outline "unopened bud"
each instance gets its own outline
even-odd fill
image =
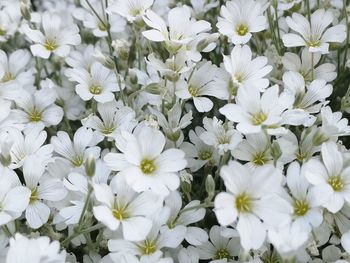
[[[86,161],[85,164],[85,170],[86,174],[90,177],[93,177],[95,174],[95,168],[96,170],[95,163],[95,159],[93,155],[90,155]]]
[[[26,0],[22,0],[20,4],[20,9],[22,16],[25,20],[30,21],[31,19],[31,15],[30,8],[31,10],[31,5],[30,1]]]
[[[208,174],[206,178],[205,185],[206,191],[208,194],[208,199],[210,200],[214,197],[215,193],[215,182],[212,176],[213,175]]]
[[[279,143],[276,141],[274,141],[271,146],[271,155],[273,158],[275,162],[281,157],[282,153]]]
[[[109,69],[113,70],[115,68],[115,64],[113,58],[109,56],[104,55],[102,52],[98,51],[96,51],[93,56],[94,58],[104,66]]]

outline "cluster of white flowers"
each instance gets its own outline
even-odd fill
[[[348,118],[350,113],[350,0],[59,0],[0,0],[0,263],[58,263],[71,262],[133,263],[272,262],[294,263],[301,262],[350,262],[350,147]]]

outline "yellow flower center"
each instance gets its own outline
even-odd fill
[[[321,41],[319,40],[312,40],[308,42],[307,41],[307,45],[310,47],[319,47],[321,45]]]
[[[226,249],[222,248],[218,250],[217,251],[215,255],[215,259],[225,259],[230,258],[230,254],[229,253]]]
[[[253,201],[251,197],[245,193],[242,193],[237,196],[235,201],[235,205],[238,211],[238,212],[242,213],[246,213],[251,212],[252,208],[252,201]]]
[[[157,250],[156,242],[154,241],[145,240],[141,246],[140,244],[140,248],[142,253],[143,254],[149,255],[155,253]]]
[[[2,36],[6,35],[7,31],[4,29],[0,28],[0,36]]]
[[[294,214],[297,216],[303,216],[307,213],[309,209],[309,205],[307,201],[305,200],[295,200],[294,205]]]
[[[37,201],[38,199],[38,197],[37,188],[36,188],[32,190],[29,203],[31,204]]]
[[[188,87],[188,90],[191,96],[194,97],[198,96],[198,88],[191,85]]]
[[[116,128],[111,125],[106,125],[101,129],[101,133],[108,135],[114,132],[115,129]]]
[[[103,23],[99,21],[97,27],[98,25],[99,30],[104,31],[108,30],[107,29],[105,25],[104,23],[103,25]]]
[[[112,210],[113,216],[120,221],[121,221],[128,218],[128,214],[125,212],[125,208],[116,208]]]
[[[332,187],[334,191],[338,192],[343,190],[344,186],[344,182],[342,177],[340,176],[331,176],[330,178],[329,176],[327,183],[328,181],[328,184]]]
[[[240,25],[236,28],[236,31],[239,36],[243,36],[247,34],[248,32],[248,27],[242,24]]]
[[[15,79],[15,76],[9,72],[6,72],[3,77],[1,81],[4,83]]]
[[[30,112],[28,114],[30,122],[38,122],[42,120],[42,113],[36,109],[35,108]]]
[[[57,49],[58,46],[56,40],[54,39],[46,39],[44,43],[44,47],[49,51],[51,52]]]
[[[83,163],[84,162],[83,157],[82,155],[78,155],[74,157],[71,161],[72,165],[76,167],[80,167]]]
[[[204,150],[198,153],[200,154],[198,155],[200,160],[207,160],[211,158],[212,157],[212,153],[211,152],[207,150]]]
[[[148,175],[153,173],[156,169],[156,167],[153,160],[144,159],[143,161],[142,159],[140,166],[141,170],[143,173]]]
[[[265,164],[268,160],[267,157],[266,157],[264,152],[259,152],[261,153],[256,153],[253,159],[253,163],[256,165],[261,166]]]
[[[102,93],[102,89],[101,86],[91,86],[89,90],[92,94],[97,95],[101,94]]]
[[[261,111],[256,114],[252,116],[252,121],[254,125],[261,125],[267,118],[267,116]]]

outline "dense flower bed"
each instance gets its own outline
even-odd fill
[[[348,115],[350,108],[349,0],[181,0],[0,0],[0,262],[56,263],[65,262],[169,263],[228,262],[350,262],[350,164]]]

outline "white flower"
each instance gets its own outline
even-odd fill
[[[101,204],[101,205],[93,207],[94,216],[111,230],[117,230],[121,226],[123,233],[124,240],[138,241],[143,240],[149,232],[152,226],[152,221],[146,217],[152,214],[161,207],[162,201],[158,196],[149,191],[138,194],[135,192],[125,183],[123,178],[116,176],[112,180],[109,186],[105,184],[94,184],[94,193],[96,198]]]
[[[279,95],[279,87],[276,85],[268,88],[261,96],[259,90],[252,88],[245,88],[243,87],[239,88],[236,98],[236,104],[227,104],[219,110],[221,114],[225,115],[225,117],[232,121],[237,123],[237,130],[244,134],[257,133],[261,132],[264,126],[269,134],[284,133],[286,130],[280,125],[284,122],[288,121],[288,119],[283,119],[283,112],[292,105],[292,99],[283,93]]]
[[[135,119],[135,113],[130,107],[122,106],[114,100],[110,102],[104,103],[105,104],[98,103],[97,110],[100,116],[95,115],[91,115],[86,118],[82,120],[82,124],[88,128],[91,128],[97,131],[102,138],[106,136],[106,137],[111,138],[115,137],[117,133],[119,133],[124,130],[131,131],[137,123]]]
[[[27,25],[23,27],[24,32],[29,39],[35,43],[30,46],[31,51],[33,55],[46,59],[50,57],[51,53],[61,57],[65,57],[69,54],[71,45],[80,45],[81,39],[79,33],[79,29],[76,24],[64,27],[61,19],[59,15],[46,12],[42,17],[42,30],[38,30],[32,29]]]
[[[285,90],[291,93],[292,96],[295,97],[293,108],[303,110],[308,113],[318,113],[323,106],[327,103],[326,99],[332,94],[333,89],[332,85],[326,83],[326,81],[322,79],[316,79],[311,82],[306,88],[304,79],[301,74],[292,71],[288,71],[283,74],[283,81],[285,86]],[[311,118],[309,123],[305,126],[310,126],[315,120],[315,118]]]
[[[319,9],[311,14],[311,23],[302,15],[297,13],[293,13],[292,17],[287,17],[286,21],[289,27],[293,30],[299,34],[291,33],[283,34],[282,39],[286,47],[304,46],[308,47],[309,52],[319,52],[322,54],[327,54],[329,51],[329,43],[333,43],[336,42],[340,43],[344,41],[346,37],[346,26],[341,24],[326,29],[332,23],[333,19],[333,13],[329,10]]]
[[[220,33],[224,35],[229,37],[230,42],[236,45],[239,44],[243,44],[247,43],[250,39],[253,33],[259,32],[265,30],[267,27],[267,18],[263,15],[264,9],[262,5],[259,1],[251,0],[234,0],[232,1],[227,1],[225,5],[221,6],[221,11],[220,13],[222,17],[219,16],[217,26]]]
[[[158,124],[162,127],[164,132],[167,136],[167,138],[175,142],[179,140],[183,140],[184,136],[182,130],[183,129],[190,125],[193,117],[192,116],[192,111],[190,111],[182,116],[182,112],[180,103],[176,103],[167,113],[167,118],[160,112],[150,107],[149,108],[150,112],[156,116]]]
[[[19,180],[17,184],[13,184],[13,180],[9,177],[3,174],[0,177],[0,226],[5,225],[10,222],[21,216],[23,211],[26,209],[29,203],[30,191],[26,188],[20,185]],[[15,173],[13,176],[17,176]]]
[[[198,126],[195,131],[191,130],[189,132],[189,138],[190,142],[185,141],[181,145],[181,149],[185,152],[186,156],[187,163],[187,167],[191,169],[192,173],[198,170],[202,167],[207,164],[213,166],[219,164],[219,155],[217,151],[215,151],[214,147],[207,144],[200,139],[200,135],[206,131],[203,128]]]
[[[200,136],[203,142],[207,144],[215,147],[218,151],[220,155],[224,154],[228,151],[233,151],[242,140],[242,135],[234,129],[233,125],[229,122],[224,124],[221,120],[218,120],[215,116],[212,120],[206,117],[203,120],[203,125],[206,130]]]
[[[87,158],[92,154],[96,158],[98,158],[100,152],[100,148],[96,146],[88,147],[94,145],[95,141],[94,135],[91,129],[87,129],[81,126],[74,135],[73,142],[71,140],[69,136],[66,132],[60,131],[56,134],[58,135],[51,138],[51,142],[54,148],[54,150],[58,155],[60,159],[64,160],[66,164],[73,168],[75,167],[78,168],[82,166]]]
[[[236,45],[232,50],[230,56],[224,56],[224,63],[226,71],[230,74],[233,84],[236,88],[243,86],[249,88],[256,87],[257,89],[264,90],[269,84],[268,79],[264,78],[272,69],[273,66],[267,65],[268,59],[262,56],[252,59],[252,52],[249,46],[245,45]]]
[[[349,188],[350,190],[350,167],[345,167],[342,153],[337,148],[337,144],[331,141],[322,144],[322,148],[321,152],[322,156],[322,162],[314,157],[305,164],[305,175],[307,179],[316,189],[316,191],[322,192],[321,188],[323,189],[327,186],[331,191],[331,195],[328,196],[327,201],[323,204],[330,212],[335,213],[339,211],[343,206],[345,201],[349,203],[350,199]]]
[[[14,129],[10,130],[10,134],[14,142],[13,146],[11,148],[11,163],[10,168],[17,168],[21,167],[29,156],[35,156],[37,159],[37,161],[41,161],[45,164],[49,162],[52,156],[53,149],[52,145],[48,144],[44,144],[47,138],[47,132],[37,128],[33,128],[28,134],[24,135],[19,131]]]
[[[297,227],[297,229],[310,232],[311,229],[317,227],[321,224],[323,220],[322,209],[320,206],[326,203],[330,197],[332,193],[331,189],[326,184],[322,187],[312,187],[307,180],[303,172],[303,170],[297,162],[294,162],[289,165],[287,173],[287,184],[290,191],[293,199],[290,200],[294,210],[293,219],[293,226]]]
[[[183,209],[188,211],[181,211],[182,203],[181,196],[178,191],[173,191],[165,200],[165,207],[171,209],[167,219],[167,225],[166,227],[167,231],[172,231],[176,228],[181,228],[182,230],[185,225],[186,229],[185,240],[192,245],[200,245],[208,240],[208,236],[206,232],[202,229],[198,227],[188,225],[201,221],[205,216],[206,212],[204,208],[200,208],[196,209],[195,207],[199,205],[200,201],[196,200],[189,202]]]
[[[224,237],[221,233],[227,229],[227,228],[214,225],[209,232],[210,241],[207,242],[197,247],[200,259],[224,260],[224,259],[228,260],[239,255],[239,236],[236,232],[236,237],[232,238]],[[227,262],[226,260],[221,262]],[[210,261],[213,262],[218,262],[216,261]]]
[[[29,85],[34,83],[34,79],[33,75],[34,71],[33,69],[28,69],[28,65],[30,61],[30,54],[27,50],[19,49],[8,55],[2,50],[0,50],[0,82],[4,87],[9,87],[10,84],[13,90],[13,86],[22,88],[22,86]]]
[[[298,72],[302,75],[306,82],[309,82],[315,79],[323,79],[329,82],[335,79],[337,75],[336,71],[336,66],[331,63],[326,63],[318,65],[321,59],[321,54],[317,53],[314,53],[313,58],[313,62],[307,48],[303,48],[301,55],[301,59],[297,54],[286,52],[282,58],[283,65],[287,70],[292,71]],[[312,68],[314,68],[314,75],[312,79]]]
[[[63,109],[55,104],[56,97],[56,93],[54,89],[47,88],[43,88],[31,94],[24,90],[16,96],[15,100],[17,108],[12,111],[17,122],[26,124],[25,132],[27,132],[36,127],[43,129],[44,127],[48,127],[56,125],[60,123],[63,117]]]
[[[182,46],[187,44],[191,41],[196,38],[199,33],[205,32],[211,29],[211,26],[209,22],[202,20],[197,21],[191,17],[191,9],[187,6],[172,8],[168,13],[168,17],[169,31],[164,20],[154,12],[150,10],[146,10],[146,14],[143,18],[146,24],[153,29],[142,32],[143,36],[152,41],[159,42],[166,41],[167,48],[175,52],[179,50]]]
[[[213,102],[209,99],[202,96],[213,96],[219,98],[223,96],[217,92],[221,90],[216,89],[212,81],[216,75],[217,67],[210,62],[207,62],[196,69],[191,73],[186,82],[178,82],[176,86],[176,90],[175,95],[184,100],[192,98],[194,104],[196,108],[199,112],[207,112],[211,110],[213,106]]]
[[[183,240],[185,235],[186,229],[185,227],[181,227],[175,228],[169,231],[162,231],[161,226],[165,223],[166,217],[168,213],[168,209],[163,209],[154,215],[151,231],[150,231],[145,239],[141,241],[134,242],[128,241],[124,239],[110,239],[108,242],[108,249],[112,252],[111,255],[113,257],[119,258],[121,253],[126,253],[130,255],[135,255],[139,257],[141,262],[157,262],[163,254],[162,249],[167,248],[176,248],[180,245]]]
[[[104,3],[100,3],[98,0],[94,0],[89,3],[94,7],[94,11],[99,15],[98,19],[95,14],[88,5],[86,1],[82,1],[80,5],[84,8],[79,8],[73,11],[73,15],[75,18],[82,21],[85,27],[91,29],[94,36],[99,37],[108,37],[107,27],[109,26],[109,30],[114,33],[123,32],[125,29],[126,21],[121,17],[117,15],[111,15],[107,21],[104,9],[105,8]]]
[[[281,179],[272,166],[266,166],[257,173],[252,174],[246,167],[235,161],[230,161],[228,165],[222,166],[220,174],[224,181],[227,192],[222,192],[217,195],[215,199],[215,213],[220,224],[226,226],[232,224],[238,220],[237,229],[242,247],[247,250],[260,248],[266,237],[266,226],[284,226],[290,222],[290,216],[292,212],[292,208],[288,202],[279,196],[278,192],[282,191],[281,186]]]
[[[154,1],[155,0],[126,0],[128,1],[122,0],[116,0],[108,7],[107,12],[113,12],[118,14],[123,17],[124,17],[130,22],[138,21],[152,5]]]
[[[37,162],[37,161],[34,157],[30,157],[25,163],[23,169],[24,180],[26,186],[31,192],[29,204],[26,210],[25,215],[28,225],[32,228],[36,229],[40,227],[47,222],[50,214],[50,210],[49,206],[44,203],[43,200],[48,201],[58,201],[63,200],[67,193],[63,185],[61,180],[57,178],[51,178],[47,175],[44,174],[44,168],[43,164]]]
[[[165,136],[159,131],[145,126],[136,134],[132,134],[123,132],[125,143],[122,147],[118,144],[118,148],[124,153],[108,153],[103,160],[110,166],[112,170],[120,171],[119,176],[125,177],[127,183],[137,192],[145,191],[149,189],[153,192],[164,196],[168,195],[170,191],[176,190],[179,186],[180,181],[178,172],[186,167],[186,161],[184,158],[184,152],[178,149],[168,149],[163,152],[165,144]]]
[[[249,161],[246,165],[253,170],[262,167],[266,165],[273,164],[273,157],[271,156],[270,141],[270,137],[265,135],[262,131],[261,133],[249,134],[245,135],[246,139],[239,143],[237,147],[234,150],[232,156],[238,160],[245,161]]]
[[[301,251],[307,242],[309,237],[309,233],[303,229],[297,228],[299,227],[295,225],[291,225],[281,229],[269,229],[268,234],[269,239],[281,256],[285,259],[292,259],[296,257],[299,258],[303,252]],[[305,261],[300,261],[303,262]]]
[[[116,76],[108,69],[103,66],[98,62],[94,62],[91,67],[90,72],[85,69],[81,68],[75,68],[71,75],[71,79],[79,83],[76,87],[76,93],[85,101],[91,100],[92,98],[101,103],[112,101],[114,98],[113,92],[118,91],[119,87],[116,80]]]
[[[30,239],[18,233],[14,237],[10,239],[10,247],[6,259],[6,263],[26,262],[37,263],[51,262],[62,263],[66,262],[66,251],[60,251],[60,245],[58,241],[54,241],[50,243],[49,237],[43,236],[39,237],[35,239]]]

